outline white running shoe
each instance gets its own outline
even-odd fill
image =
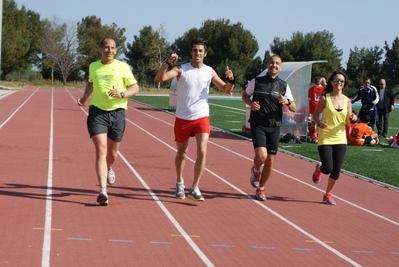
[[[116,179],[114,171],[113,172],[112,168],[108,171],[107,178],[107,182],[110,186],[111,185],[115,183],[115,177]]]
[[[184,183],[179,184],[177,181],[176,184],[175,197],[181,199],[185,199],[185,195],[184,188],[185,188]]]
[[[189,198],[196,201],[204,201],[204,199],[199,189],[200,188],[195,187],[191,187],[188,194],[188,198]]]
[[[108,203],[108,196],[107,189],[105,188],[101,188],[99,194],[97,198],[97,202],[98,202],[100,206],[104,206],[108,205],[109,201]]]

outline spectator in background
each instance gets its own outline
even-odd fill
[[[365,115],[361,120],[361,122],[357,122],[354,124],[350,133],[348,133],[348,144],[351,145],[355,146],[372,145],[377,145],[379,142],[378,135],[369,127],[370,119],[371,121],[370,115]]]
[[[399,133],[397,133],[397,135],[393,137],[392,136],[388,139],[388,143],[390,147],[397,148],[399,148]]]
[[[316,76],[314,79],[314,83],[315,85],[310,88],[309,88],[308,92],[309,106],[309,118],[310,122],[308,125],[309,134],[311,139],[312,144],[313,143],[317,143],[318,137],[318,135],[316,125],[312,119],[313,114],[321,96],[324,90],[324,87],[326,83],[326,79],[324,77]]]
[[[377,104],[378,116],[377,126],[378,134],[379,137],[385,138],[387,137],[389,117],[390,112],[394,109],[394,106],[395,98],[391,88],[386,86],[386,82],[385,79],[380,79],[378,89],[379,100]]]
[[[324,87],[327,85],[327,82],[325,77],[322,77],[321,80],[320,84]]]
[[[356,111],[352,110],[351,124],[349,126],[347,123],[346,128],[346,137],[348,141],[349,139],[349,137],[352,132],[353,129],[355,125],[358,120],[357,114]]]
[[[379,101],[379,95],[376,88],[372,85],[371,84],[371,80],[369,77],[365,77],[363,81],[363,85],[359,88],[357,95],[352,99],[352,104],[359,100],[360,98],[362,105],[358,115],[359,120],[362,120],[363,116],[368,115],[366,114],[370,115],[371,120],[370,124],[369,124],[372,129],[374,129],[374,125],[376,120],[378,120],[376,105]]]

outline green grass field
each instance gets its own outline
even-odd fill
[[[395,149],[388,147],[386,140],[382,140],[382,145],[373,147],[368,146],[364,147],[348,146],[347,152],[344,164],[343,169],[384,183],[399,187],[399,166],[398,161],[399,149]],[[209,98],[211,126],[248,138],[251,137],[246,133],[242,132],[242,127],[245,123],[246,115],[245,104],[240,100],[230,100],[226,97],[222,99]],[[289,153],[293,153],[299,156],[315,160],[319,160],[317,149],[315,144],[305,142],[300,144],[293,144],[279,143],[280,149]],[[139,95],[132,98],[136,101],[173,113],[175,111],[168,106],[169,97],[165,96],[141,96]],[[395,109],[390,115],[390,123],[388,136],[392,136],[399,132],[399,109]]]

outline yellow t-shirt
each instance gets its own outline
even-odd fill
[[[343,144],[347,144],[346,133],[345,129],[346,123],[346,119],[348,111],[348,98],[344,95],[344,103],[342,111],[337,111],[334,107],[330,98],[330,94],[326,94],[326,104],[322,112],[322,116],[321,121],[327,123],[327,127],[323,129],[319,128],[318,145],[328,145]]]
[[[114,58],[114,61],[110,64],[102,64],[101,60],[91,63],[89,67],[89,77],[88,81],[93,84],[93,90],[89,106],[93,105],[104,111],[111,111],[120,108],[127,109],[128,98],[114,98],[109,96],[108,93],[112,88],[113,86],[121,92],[124,92],[128,86],[138,83],[134,77],[132,72],[127,64]]]

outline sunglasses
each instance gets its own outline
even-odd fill
[[[346,83],[345,82],[345,80],[337,78],[335,78],[331,81],[336,82]]]
[[[385,85],[381,83],[380,83],[379,85]]]

